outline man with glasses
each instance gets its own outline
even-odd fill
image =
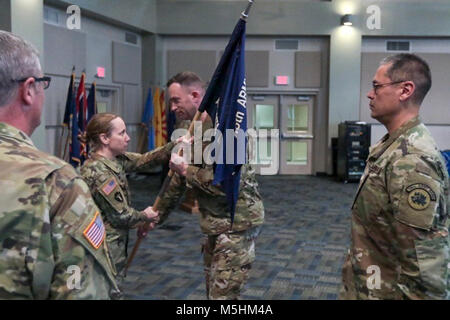
[[[431,85],[431,74],[428,64],[418,56],[410,54],[399,54],[387,58],[382,61],[373,79],[373,87],[368,94],[371,116],[384,125],[388,132],[378,143],[371,148],[367,161],[365,172],[361,180],[352,208],[352,233],[350,250],[343,268],[343,286],[340,299],[449,299],[448,279],[448,265],[450,261],[450,249],[448,232],[449,196],[449,180],[443,159],[433,138],[419,118],[419,108]]]
[[[45,96],[44,91],[50,84],[50,77],[43,77],[36,49],[26,41],[8,32],[0,31],[0,215],[0,299],[99,299],[120,298],[121,294],[115,282],[114,272],[104,238],[105,228],[97,207],[93,201],[86,184],[70,165],[61,160],[36,149],[29,137],[41,122],[41,114]]]

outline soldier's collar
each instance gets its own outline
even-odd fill
[[[35,146],[31,139],[27,134],[20,130],[6,123],[2,122],[0,122],[0,135],[6,136],[25,143],[34,148],[35,148]]]
[[[416,116],[405,123],[396,130],[391,134],[389,135],[389,139],[393,139],[394,140],[398,138],[398,137],[406,132],[410,129],[420,124],[421,122],[419,116]]]
[[[374,154],[370,156],[370,160],[374,160],[378,159],[395,140],[402,135],[412,128],[420,124],[421,120],[419,116],[416,116],[405,123],[396,130],[391,134],[386,134],[381,140],[382,142],[379,150],[374,150]]]
[[[92,159],[99,161],[103,163],[112,170],[116,173],[120,173],[120,169],[119,168],[116,160],[111,160],[103,156],[96,153],[93,153],[91,156]]]

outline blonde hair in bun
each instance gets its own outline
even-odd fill
[[[118,117],[118,115],[110,113],[100,113],[93,116],[87,125],[85,133],[81,137],[84,141],[84,143],[88,143],[91,151],[94,152],[98,150],[102,145],[100,138],[100,134],[105,134],[109,137],[111,134],[113,127],[111,121]]]

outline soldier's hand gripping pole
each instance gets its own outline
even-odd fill
[[[159,203],[161,198],[167,190],[169,186],[174,173],[171,169],[167,175],[155,201],[152,208],[157,209]],[[130,266],[144,237],[145,236],[139,235],[137,240],[130,255],[125,268],[125,274]],[[197,111],[189,127],[189,132],[187,137],[192,136],[194,129],[194,123],[199,120],[202,114],[201,112]],[[144,224],[144,229],[149,227],[149,223]],[[181,148],[178,155],[182,156],[182,150]]]

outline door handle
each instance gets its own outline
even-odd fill
[[[282,133],[281,138],[284,139],[313,139],[314,137],[313,135],[307,134],[286,134]]]

